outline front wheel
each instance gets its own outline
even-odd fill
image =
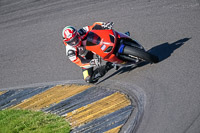
[[[149,53],[148,53],[142,49],[141,49],[134,47],[129,46],[125,46],[123,50],[123,55],[128,57],[129,58],[139,58],[137,59],[142,60],[152,63],[158,63],[159,61],[158,57]]]

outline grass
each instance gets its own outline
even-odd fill
[[[21,110],[7,109],[9,110],[4,110],[0,111],[0,133],[69,133],[70,131],[70,127],[68,122],[63,118],[59,116],[51,114],[44,113],[40,111],[38,112],[27,110]]]

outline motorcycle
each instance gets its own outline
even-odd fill
[[[122,66],[124,67],[136,65],[140,63],[145,61],[151,63],[157,63],[159,60],[157,56],[151,54],[146,51],[145,51],[144,47],[135,40],[130,38],[129,34],[123,33],[116,31],[113,29],[107,29],[105,30],[93,30],[88,33],[86,45],[86,49],[93,52],[94,54],[98,55],[99,59],[103,59],[105,61],[110,62],[116,65],[117,66]]]

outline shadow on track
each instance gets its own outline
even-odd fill
[[[154,47],[147,51],[150,53],[154,55],[158,56],[159,60],[159,62],[160,62],[170,57],[173,52],[184,44],[186,44],[184,43],[188,41],[192,38],[185,38],[181,39],[177,41],[170,44],[168,42],[158,45]],[[97,83],[95,84],[97,85],[101,83],[115,75],[118,74],[118,75],[126,72],[129,72],[135,69],[136,67],[124,67],[120,69]],[[144,63],[139,64],[137,67],[141,67],[148,64],[147,62],[142,62]]]
[[[171,44],[170,44],[167,42],[154,47],[147,51],[150,53],[159,57],[159,62],[160,62],[166,59],[171,56],[171,55],[174,51],[180,47],[186,42],[192,38],[183,38],[185,39],[181,39]]]

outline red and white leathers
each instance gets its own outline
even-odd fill
[[[86,41],[88,33],[93,29],[103,29],[102,24],[103,26],[104,22],[95,22],[94,24],[90,26],[86,26],[79,30],[78,31],[79,36],[80,34],[81,40],[82,42],[80,46],[75,47],[68,45],[64,40],[63,43],[65,44],[66,48],[66,54],[71,61],[76,64],[82,68],[86,68],[85,69],[93,67],[93,66],[90,65],[90,61],[91,59],[89,60],[85,58],[87,57],[85,57],[89,51],[88,51],[85,49],[86,45]]]
[[[109,63],[108,63],[105,65],[101,66],[94,70],[93,71],[94,63],[92,66],[90,63],[93,58],[93,54],[94,55],[91,51],[87,51],[86,48],[86,46],[87,36],[90,31],[94,29],[97,30],[107,29],[111,29],[113,24],[115,23],[111,22],[106,23],[102,22],[95,22],[94,24],[90,26],[86,26],[78,30],[78,36],[81,41],[75,46],[70,45],[66,43],[66,38],[64,38],[63,43],[65,44],[66,48],[66,54],[71,61],[81,67],[83,72],[83,76],[85,81],[90,83],[94,83],[98,81],[98,79],[104,75],[108,70],[112,68],[111,64]],[[65,31],[62,32],[65,33]],[[71,36],[70,34],[69,36]]]

